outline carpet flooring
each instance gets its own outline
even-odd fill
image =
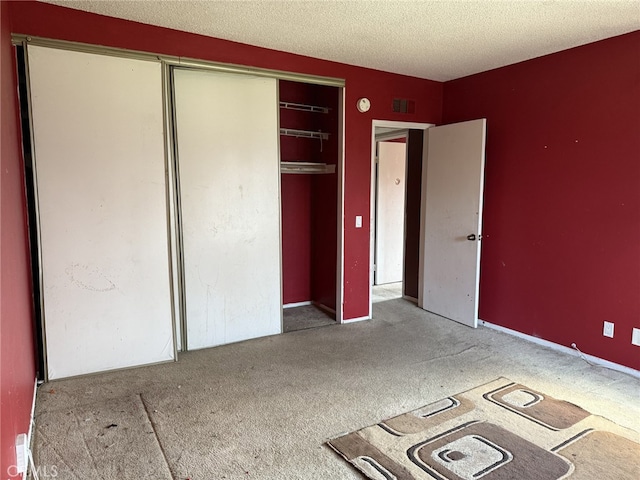
[[[36,404],[34,455],[39,471],[56,472],[56,479],[161,480],[263,479],[267,480],[362,479],[362,475],[325,445],[326,440],[420,407],[502,376],[555,397],[576,403],[595,415],[605,416],[624,427],[637,429],[640,416],[640,380],[627,374],[589,365],[582,360],[487,328],[471,329],[421,310],[407,300],[395,299],[374,303],[374,320],[323,328],[308,329],[179,355],[177,362],[50,382],[39,386]]]
[[[283,310],[283,329],[285,333],[301,330],[326,326],[331,325],[336,325],[335,319],[327,312],[313,305],[308,305],[288,308]]]
[[[372,303],[377,303],[390,300],[402,298],[402,293],[403,285],[402,281],[397,283],[383,284],[384,285],[375,286],[372,291]]]

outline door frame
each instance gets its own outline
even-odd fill
[[[401,130],[423,130],[424,136],[422,162],[425,163],[425,156],[427,151],[426,132],[429,128],[435,126],[435,123],[409,122],[373,119],[371,131],[371,163],[370,196],[370,204],[369,221],[370,237],[369,248],[370,252],[369,273],[369,309],[368,318],[372,318],[372,301],[374,274],[375,250],[375,206],[376,170],[375,166],[376,158],[376,137],[375,133],[376,127],[393,128]],[[421,275],[419,275],[418,285],[420,293],[422,282]],[[422,252],[419,253],[420,263],[422,263]],[[424,188],[424,175],[421,183]]]
[[[344,248],[345,208],[344,204],[345,192],[345,186],[344,182],[345,174],[345,136],[344,138],[346,111],[345,107],[346,89],[344,85],[338,88],[338,107],[340,110],[338,117],[338,160],[337,167],[338,197],[337,201],[338,207],[336,218],[337,224],[336,277],[336,302],[335,321],[339,324],[345,323],[344,316]]]

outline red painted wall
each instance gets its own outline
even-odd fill
[[[344,241],[345,271],[344,313],[346,319],[367,316],[369,307],[369,226],[359,229],[355,229],[355,215],[370,216],[370,148],[372,119],[440,123],[442,106],[442,83],[362,68],[192,34],[96,15],[38,2],[10,2],[10,8],[14,32],[59,39],[76,41],[237,64],[342,78],[346,79],[345,158],[345,237]],[[411,114],[392,113],[392,98],[406,98],[415,101],[415,112]],[[364,115],[356,110],[356,100],[364,95],[372,101],[372,109]]]
[[[281,179],[282,241],[282,262],[283,304],[311,301],[311,179],[309,175],[293,174],[282,174]],[[314,156],[316,143],[310,140],[281,135],[280,140],[281,161],[320,161]],[[288,81],[279,81],[279,95],[281,101],[306,104],[313,104],[313,85]],[[280,126],[285,128],[314,130],[317,114],[280,108]]]
[[[338,204],[337,200],[337,173],[317,175],[285,174],[281,175],[283,259],[283,304],[307,301],[314,301],[335,310],[336,303],[337,227]],[[298,161],[337,164],[339,159],[338,122],[338,110],[339,88],[323,86],[280,80],[280,101],[320,106],[330,109],[328,113],[307,112],[280,108],[280,127],[329,133],[329,139],[323,141],[285,136],[280,137],[281,160],[286,161]]]
[[[282,264],[283,286],[283,304],[311,301],[311,179],[309,175],[291,174],[282,174],[281,179],[282,226]]]
[[[36,372],[33,334],[31,285],[22,158],[14,54],[11,44],[9,6],[4,2],[0,2],[0,109],[1,113],[0,126],[0,182],[1,233],[0,328],[0,416],[0,478],[5,479],[9,468],[15,464],[15,439],[17,435],[28,432]]]
[[[640,370],[640,347],[631,345],[632,328],[640,326],[640,34],[636,32],[445,83],[443,121],[452,122],[484,117],[488,119],[484,225],[481,270],[480,315],[483,320],[569,347],[573,341],[583,352]],[[611,339],[602,336],[603,320],[615,322],[615,337]]]
[[[338,170],[336,166],[336,174],[313,175],[311,179],[312,209],[312,290],[313,301],[325,306],[332,310],[336,310],[336,294],[338,219]],[[317,116],[319,120],[318,129],[330,133],[328,140],[324,141],[321,149],[316,141],[315,150],[320,152],[320,162],[337,165],[340,153],[339,148],[338,128],[339,122],[339,88],[317,87],[317,98],[318,104],[329,107],[329,114]]]

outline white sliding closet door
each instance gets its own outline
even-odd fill
[[[178,148],[186,306],[187,344],[189,349],[203,348],[281,332],[281,308],[278,101],[276,80],[245,75],[192,70],[176,69],[174,76],[177,140]]]
[[[41,246],[44,317],[48,378],[53,379],[174,359],[174,349],[167,230],[161,67],[159,63],[30,46],[28,52]]]

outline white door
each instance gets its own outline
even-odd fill
[[[43,311],[46,342],[47,378],[53,379],[170,360],[174,358],[174,348],[167,226],[161,63],[33,46],[28,46],[28,53],[42,264]]]
[[[405,202],[406,143],[392,142],[378,142],[378,169],[376,205],[376,259],[375,284],[378,285],[402,281],[403,271],[404,226]]]
[[[175,99],[185,286],[187,348],[193,350],[281,332],[280,224],[277,84],[275,79],[205,71],[176,69],[174,73]]]
[[[426,168],[423,168],[422,241],[423,280],[419,305],[424,309],[472,327],[477,327],[481,228],[485,151],[486,119],[477,120],[430,128],[428,132],[428,139]]]

